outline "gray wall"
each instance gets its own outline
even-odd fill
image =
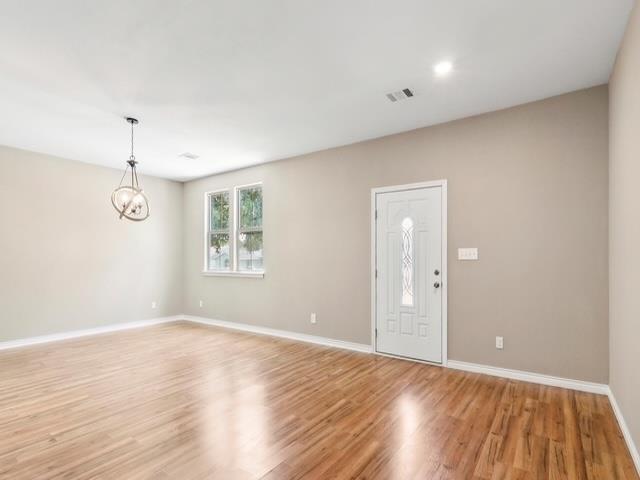
[[[636,444],[640,446],[640,375],[638,367],[640,363],[640,249],[640,144],[640,7],[635,5],[610,83],[610,238],[610,386],[622,411]]]
[[[147,221],[137,224],[119,220],[110,202],[110,194],[121,178],[122,171],[100,167],[0,146],[0,217],[2,224],[0,239],[0,341],[88,328],[109,324],[179,314],[182,306],[182,184],[155,178],[143,177],[141,181],[151,200],[152,214]],[[157,309],[151,309],[152,300],[158,301]]]
[[[604,383],[608,382],[608,207],[608,94],[606,85],[486,115],[285,160],[187,183],[184,192],[185,313],[364,343],[370,343],[370,188],[445,178],[449,180],[449,358]],[[257,181],[264,181],[266,278],[262,279],[202,277],[203,250],[203,195],[205,191]],[[457,247],[479,247],[480,262],[457,262]],[[505,350],[497,351],[494,346],[496,334],[505,336]],[[309,312],[317,312],[318,324],[309,324]]]

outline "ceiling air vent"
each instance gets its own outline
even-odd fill
[[[199,158],[199,155],[194,154],[190,152],[184,152],[177,156],[180,158],[185,158],[191,160],[195,160]]]
[[[405,89],[398,91],[390,93],[387,93],[386,96],[391,102],[395,102],[403,100],[405,100],[414,96],[414,92],[410,89],[409,88],[405,88]]]

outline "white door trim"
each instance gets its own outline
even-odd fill
[[[375,214],[376,208],[376,194],[412,190],[433,187],[441,187],[442,197],[442,314],[442,364],[436,364],[446,367],[448,363],[448,352],[447,348],[448,326],[447,320],[448,302],[448,267],[447,244],[447,179],[394,186],[377,187],[371,189],[371,255],[370,268],[371,290],[371,334],[372,350],[374,354],[378,354],[375,331],[376,325],[376,222]]]

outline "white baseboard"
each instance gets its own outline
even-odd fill
[[[10,349],[15,348],[46,343],[105,333],[113,332],[149,326],[181,320],[184,317],[181,315],[172,316],[138,321],[114,324],[91,328],[46,335],[0,342],[0,350]]]
[[[545,385],[558,387],[592,393],[607,395],[609,391],[608,385],[570,379],[529,372],[514,370],[453,360],[450,359],[447,365],[449,368],[483,374]]]
[[[233,322],[218,320],[195,316],[187,315],[183,315],[182,319],[195,323],[231,329],[288,339],[294,340],[326,346],[340,348],[365,353],[371,353],[372,349],[370,345],[350,342],[323,337],[264,327]]]
[[[0,342],[0,350],[51,342],[142,327],[183,320],[201,324],[294,340],[366,353],[372,353],[373,349],[370,345],[357,343],[259,326],[189,315],[177,315],[166,317],[108,325],[93,328]],[[608,385],[587,382],[527,372],[458,361],[449,359],[446,367],[455,369],[547,385],[600,394],[609,395],[613,399]]]
[[[608,386],[608,397],[613,410],[632,458],[639,476],[640,474],[640,454],[636,446],[621,410],[611,389]]]

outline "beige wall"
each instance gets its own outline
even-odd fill
[[[449,356],[453,359],[606,383],[608,379],[607,159],[608,153],[608,92],[603,86],[503,111],[193,181],[185,185],[184,221],[185,261],[185,313],[364,343],[370,343],[370,188],[439,179],[449,180]],[[266,277],[260,279],[202,277],[203,250],[203,192],[255,181],[264,181]],[[479,247],[479,262],[457,262],[457,247]],[[505,336],[505,350],[495,350],[495,335]],[[310,325],[309,312],[317,312],[318,324]]]
[[[152,201],[152,217],[139,225],[118,220],[108,198],[122,172],[0,146],[0,252],[0,341],[183,313],[265,326],[362,343],[370,342],[370,188],[444,178],[449,179],[449,353],[454,359],[600,382],[608,381],[607,270],[607,88],[599,87],[512,109],[277,162],[182,184],[148,177],[142,181]],[[264,279],[202,277],[204,191],[253,181],[264,181],[266,275]],[[478,246],[481,259],[477,262],[457,262],[454,251],[461,246]],[[494,336],[505,336],[505,351],[494,349]],[[309,313],[318,313],[318,324],[309,324]]]
[[[638,367],[640,363],[640,245],[640,7],[636,5],[627,29],[610,84],[610,238],[610,385],[636,443],[640,446],[640,375]]]
[[[119,171],[0,146],[0,217],[2,224],[0,238],[0,341],[88,328],[108,324],[179,314],[182,306],[182,184],[155,178],[141,178],[143,186],[150,196],[152,215],[147,221],[137,224],[119,220],[110,202],[110,194],[123,174]],[[157,309],[151,309],[152,300],[158,301]]]

